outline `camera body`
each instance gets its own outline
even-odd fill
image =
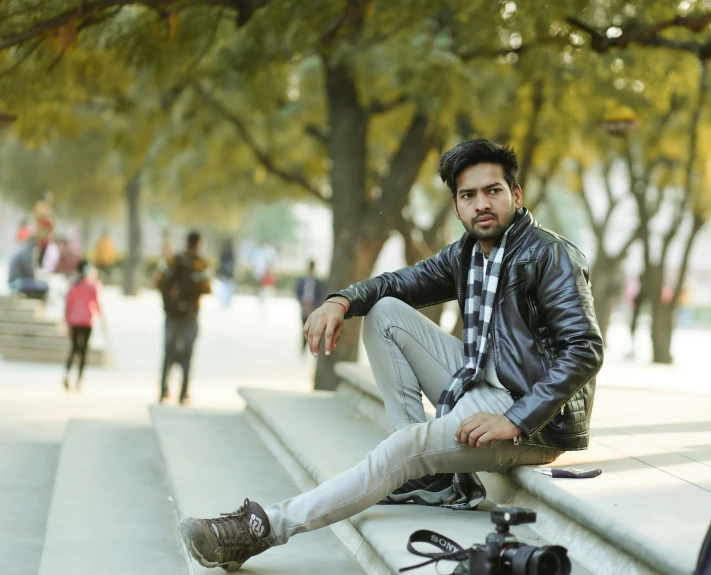
[[[552,546],[536,547],[520,543],[510,531],[510,526],[533,523],[536,521],[536,514],[533,510],[497,506],[491,512],[491,520],[496,526],[496,532],[488,534],[484,545],[475,545],[469,551],[468,561],[459,565],[453,574],[460,575],[570,575],[571,565],[566,549],[560,546]]]

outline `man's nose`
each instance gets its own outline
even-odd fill
[[[485,211],[489,211],[491,208],[491,204],[488,193],[484,192],[482,193],[478,193],[476,196],[475,206],[474,206],[477,213]]]

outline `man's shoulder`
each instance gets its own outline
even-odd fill
[[[528,230],[523,248],[516,257],[516,263],[535,263],[541,261],[547,261],[551,258],[556,261],[562,258],[577,267],[588,268],[588,263],[585,254],[569,239],[554,231],[544,227],[536,226]]]

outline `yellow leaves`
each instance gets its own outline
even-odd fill
[[[264,184],[267,178],[267,174],[264,166],[259,165],[254,169],[253,176],[253,181],[258,184]]]
[[[156,35],[167,37],[167,40],[172,41],[176,35],[179,22],[178,10],[173,10],[168,13],[162,12],[159,17],[159,19],[156,23]]]
[[[56,46],[59,53],[64,53],[75,49],[78,45],[78,29],[76,19],[74,17],[64,24],[58,27],[54,33],[48,37],[48,42]]]
[[[172,10],[168,16],[168,40],[173,40],[174,37],[177,30],[178,22],[178,14],[177,10]]]

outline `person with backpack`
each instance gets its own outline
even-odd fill
[[[163,404],[169,397],[167,380],[170,369],[174,363],[178,362],[182,368],[183,376],[180,403],[185,404],[189,402],[189,372],[194,343],[198,332],[198,314],[200,297],[211,292],[207,261],[199,255],[201,244],[201,235],[196,231],[191,231],[187,237],[187,251],[170,258],[159,265],[156,280],[156,286],[161,292],[166,317],[165,322],[165,352],[162,372],[159,402]]]
[[[79,355],[78,375],[76,383],[76,391],[81,390],[83,372],[94,320],[97,315],[104,319],[99,302],[99,289],[101,284],[89,275],[90,267],[88,260],[81,260],[77,265],[78,276],[66,295],[65,316],[71,340],[71,349],[67,361],[63,385],[66,391],[70,390],[69,376],[75,355]],[[104,334],[107,328],[103,323]]]

